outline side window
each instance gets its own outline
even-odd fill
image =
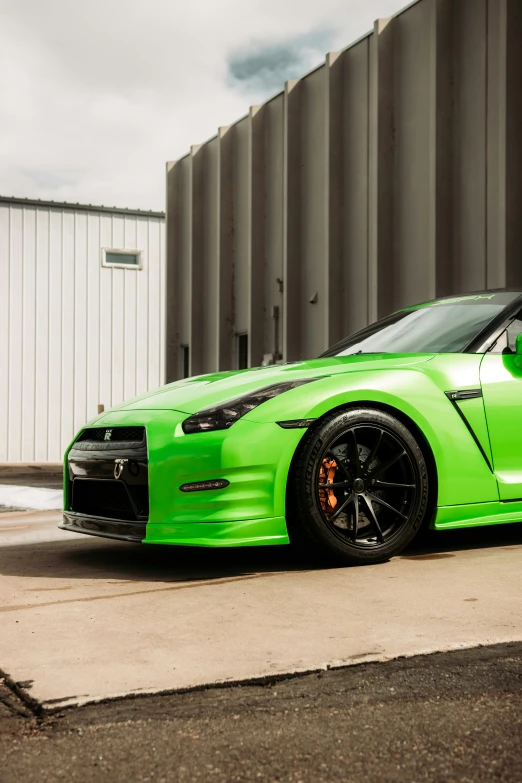
[[[507,344],[510,350],[510,352],[515,353],[516,347],[516,339],[518,335],[522,333],[522,312],[516,315],[516,317],[511,324],[507,327]]]
[[[504,353],[509,354],[515,353],[516,347],[516,339],[518,335],[522,333],[522,312],[519,312],[516,317],[500,335],[489,351],[489,353],[496,354],[500,354]]]
[[[507,334],[507,330],[504,330],[497,339],[495,343],[491,347],[488,352],[492,354],[501,354],[508,351]]]

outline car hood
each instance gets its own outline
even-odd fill
[[[167,385],[118,406],[117,410],[148,409],[156,409],[175,410],[189,414],[195,413],[205,408],[222,403],[273,384],[309,378],[313,378],[367,371],[404,369],[431,359],[433,354],[368,354],[339,357],[332,357],[307,360],[245,370],[222,372],[197,376]]]

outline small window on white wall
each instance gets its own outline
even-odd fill
[[[142,269],[142,255],[141,251],[135,250],[130,250],[110,249],[102,248],[102,267],[115,267],[129,269]]]

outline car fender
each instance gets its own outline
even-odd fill
[[[438,506],[447,506],[498,500],[498,490],[495,477],[470,431],[442,389],[426,373],[413,369],[394,369],[387,371],[368,371],[325,378],[291,391],[266,403],[248,415],[248,419],[260,422],[306,419],[319,419],[334,410],[358,405],[384,407],[410,419],[421,432],[433,454],[437,472],[438,486]]]

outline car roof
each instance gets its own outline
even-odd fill
[[[498,293],[517,293],[522,295],[522,287],[505,287],[501,288],[494,288],[477,291],[468,292],[469,295],[479,294]]]
[[[402,309],[407,310],[414,309],[435,304],[454,304],[470,302],[482,299],[492,298],[497,294],[503,295],[504,299],[504,306],[509,307],[520,298],[522,297],[522,288],[509,288],[497,288],[446,295],[412,305]]]

